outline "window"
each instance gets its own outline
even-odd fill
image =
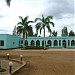
[[[20,39],[19,41],[19,47],[20,45]]]
[[[61,40],[59,40],[59,46],[61,46]]]
[[[36,42],[36,46],[40,46],[40,41],[38,39]]]
[[[0,46],[4,46],[4,40],[0,40]]]
[[[51,46],[51,40],[48,40],[47,44],[50,46]]]
[[[29,41],[25,40],[25,46],[28,46],[28,42]]]
[[[75,46],[75,41],[73,39],[71,42],[71,46]]]
[[[68,46],[70,46],[70,40],[68,40]]]
[[[31,46],[34,46],[34,40],[31,41]]]
[[[58,46],[58,41],[56,40],[54,40],[54,46]]]
[[[63,47],[66,48],[66,40],[63,40],[62,43]]]
[[[44,46],[44,39],[42,42],[42,46]],[[46,42],[45,40],[45,44],[46,46]]]

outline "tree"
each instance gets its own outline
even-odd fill
[[[69,36],[75,36],[74,32],[72,30],[69,32]]]
[[[25,38],[25,33],[26,35],[26,39],[27,37],[27,32],[31,31],[28,29],[32,26],[29,26],[29,23],[33,23],[33,21],[28,21],[28,16],[27,16],[24,18],[23,19],[20,15],[19,17],[21,21],[17,23],[18,27],[17,28],[17,33],[22,34],[23,34],[23,46],[24,48]]]
[[[57,31],[54,30],[52,33],[52,36],[57,36]]]
[[[17,35],[17,27],[15,26],[12,34],[15,35]]]
[[[41,31],[43,29],[44,30],[44,49],[45,49],[45,27],[48,29],[49,32],[51,32],[50,24],[54,27],[54,23],[49,20],[53,19],[53,17],[52,16],[47,16],[47,17],[45,17],[42,15],[42,18],[37,18],[35,19],[35,22],[37,22],[37,23],[35,27],[36,27],[36,31],[38,35],[38,32],[40,30],[40,34],[41,34]],[[38,22],[37,21],[38,21]]]
[[[33,36],[33,29],[31,25],[29,26],[28,27],[28,36]]]
[[[68,36],[68,31],[67,27],[65,27],[62,29],[62,33],[61,36]]]

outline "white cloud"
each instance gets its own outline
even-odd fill
[[[5,0],[0,0],[0,29],[4,29],[9,31],[6,32],[11,34],[15,25],[16,25],[18,21],[20,21],[18,17],[18,16],[22,16],[24,17],[28,15],[29,16],[29,20],[33,20],[37,17],[41,17],[42,14],[46,15],[44,16],[53,15],[54,19],[53,22],[55,23],[55,27],[53,28],[52,26],[52,30],[54,30],[58,31],[58,35],[62,34],[60,33],[62,28],[65,26],[67,26],[69,31],[72,30],[74,30],[75,25],[74,27],[75,22],[73,21],[75,21],[74,16],[74,4],[73,0],[11,0],[11,4],[10,8],[8,7],[7,6],[5,2]],[[33,23],[34,32],[35,32],[35,28]],[[50,34],[46,32],[46,35]]]

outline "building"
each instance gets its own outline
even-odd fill
[[[48,48],[75,48],[75,36],[69,37],[70,36],[64,37],[59,36],[55,37],[51,36],[53,37],[45,37],[45,43],[47,47],[48,45]],[[23,43],[23,41],[22,37],[13,35],[5,34],[0,34],[0,49],[8,49],[15,48],[22,47]],[[44,44],[44,37],[27,37],[27,40],[25,42],[25,46],[43,46]]]
[[[12,35],[6,34],[0,34],[0,49],[5,49],[18,48],[20,46],[19,43],[20,38],[21,37]]]

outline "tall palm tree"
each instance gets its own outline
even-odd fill
[[[45,49],[45,27],[48,29],[49,32],[53,32],[51,31],[50,24],[54,27],[54,23],[49,20],[54,18],[52,16],[48,16],[46,18],[42,15],[42,18],[37,18],[35,19],[35,22],[37,22],[37,23],[35,27],[36,27],[36,31],[38,33],[38,30],[40,30],[40,34],[41,34],[41,30],[43,29],[44,30],[44,49]],[[38,22],[37,22],[38,21]]]
[[[29,32],[28,30],[28,36],[33,36],[33,29],[31,25],[28,27]]]
[[[27,16],[24,18],[23,19],[20,15],[19,18],[22,20],[16,24],[18,25],[17,29],[17,33],[22,34],[23,34],[23,46],[24,48],[25,38],[25,34],[28,34],[26,33],[30,30],[27,28],[31,27],[29,25],[29,23],[33,23],[33,21],[28,21],[28,16]],[[28,36],[26,36],[26,37],[27,37]]]

